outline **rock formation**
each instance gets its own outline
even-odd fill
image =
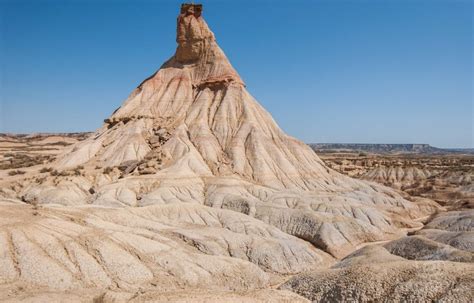
[[[309,299],[313,302],[447,302],[473,302],[474,265],[456,262],[438,261],[411,261],[391,254],[381,246],[368,246],[356,252],[337,264],[331,269],[301,274],[292,278],[281,286],[281,289],[293,291]]]
[[[212,291],[240,291],[243,299],[246,293],[281,283],[285,275],[328,267],[366,242],[384,241],[401,237],[409,229],[423,227],[416,219],[427,216],[438,208],[432,204],[416,204],[402,198],[396,191],[373,183],[351,179],[328,168],[308,146],[284,133],[270,116],[246,90],[245,85],[220,48],[202,16],[202,6],[184,4],[178,17],[176,53],[153,75],[141,83],[118,110],[106,119],[104,125],[88,138],[69,147],[50,168],[36,176],[32,173],[2,183],[0,194],[0,291],[7,296],[20,296],[22,291],[75,293],[87,290],[90,295],[103,294],[102,299],[114,295],[106,292],[168,291],[208,289]]]
[[[287,233],[306,240],[336,257],[341,257],[353,250],[360,243],[399,236],[399,227],[414,227],[420,224],[409,219],[423,215],[423,211],[388,188],[354,180],[328,169],[313,151],[303,143],[283,133],[272,118],[247,91],[244,84],[223,53],[202,16],[202,6],[183,5],[177,22],[177,52],[152,76],[146,79],[97,131],[87,139],[75,145],[58,160],[54,167],[58,172],[84,167],[85,174],[68,178],[47,178],[42,185],[32,184],[21,193],[25,201],[35,201],[40,204],[52,203],[66,205],[140,206],[159,205],[181,202],[194,203],[240,212],[274,226]]]
[[[376,244],[367,246],[351,254],[336,264],[330,269],[309,272],[295,276],[280,287],[285,290],[291,290],[315,302],[340,301],[401,301],[426,302],[430,301],[443,302],[472,302],[474,298],[473,292],[474,278],[473,214],[472,210],[467,210],[439,214],[421,230],[410,236],[395,240],[385,244]]]

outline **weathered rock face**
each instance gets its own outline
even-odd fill
[[[69,175],[48,177],[39,184],[32,183],[19,194],[24,201],[42,204],[52,203],[65,205],[142,206],[185,202],[196,203],[240,212],[274,226],[287,233],[306,240],[336,257],[341,257],[352,251],[358,244],[370,241],[377,241],[399,236],[401,227],[414,227],[420,225],[412,219],[426,214],[426,207],[422,209],[404,199],[394,191],[384,187],[351,179],[327,168],[314,152],[303,143],[283,133],[272,118],[247,91],[243,82],[215,41],[214,36],[202,17],[202,7],[198,5],[183,5],[178,19],[177,32],[178,47],[175,54],[152,76],[145,80],[96,132],[89,138],[72,146],[54,165],[54,170],[61,171],[83,167],[83,173]]]
[[[177,27],[177,40],[178,46],[175,57],[178,62],[186,62],[198,60],[208,50],[211,43],[215,43],[214,35],[209,29],[201,15],[202,11],[202,5],[197,5],[183,4],[178,18]]]
[[[425,302],[429,301],[446,302],[472,302],[474,298],[473,292],[474,274],[473,232],[474,227],[472,210],[466,210],[438,214],[421,231],[416,231],[414,235],[405,237],[386,243],[368,245],[356,251],[334,265],[331,269],[319,270],[295,276],[282,285],[281,289],[291,290],[315,302],[340,301],[408,301]]]
[[[74,145],[56,164],[56,170],[72,169],[80,165],[85,167],[85,175],[80,177],[48,179],[40,186],[32,184],[22,194],[26,201],[51,202],[70,205],[91,204],[111,206],[140,206],[181,202],[192,202],[241,212],[275,226],[288,233],[309,241],[335,256],[341,257],[353,250],[358,244],[398,236],[400,227],[413,227],[420,224],[410,220],[426,212],[388,188],[351,179],[327,168],[314,152],[303,143],[283,133],[272,118],[247,91],[241,79],[217,44],[201,14],[203,7],[196,5],[183,5],[178,19],[177,34],[178,47],[175,55],[152,76],[142,83],[96,133],[86,140]],[[108,167],[105,175],[95,167]]]
[[[392,255],[380,246],[369,246],[357,252],[340,262],[331,269],[301,274],[292,278],[280,287],[282,289],[291,290],[307,298],[313,302],[429,302],[433,301],[440,302],[472,302],[473,298],[472,285],[474,281],[474,265],[456,262],[440,261],[411,261]]]
[[[379,185],[348,178],[328,168],[308,146],[284,133],[270,116],[247,91],[244,84],[223,53],[201,15],[201,6],[183,5],[178,21],[176,54],[153,75],[145,80],[96,132],[87,139],[71,146],[53,165],[54,173],[42,173],[41,179],[25,174],[20,190],[10,184],[0,194],[5,205],[1,205],[0,240],[12,248],[2,252],[7,271],[1,274],[7,289],[36,285],[45,289],[58,287],[67,291],[88,288],[115,288],[133,291],[142,286],[148,289],[209,288],[240,291],[266,287],[273,284],[273,278],[331,264],[334,257],[341,258],[352,252],[362,243],[396,238],[405,233],[404,228],[422,227],[415,219],[430,213],[436,206],[420,206],[404,199],[395,191]],[[30,217],[23,211],[29,207],[43,207]]]
[[[90,208],[63,209],[47,208],[32,209],[28,205],[0,204],[0,290],[6,286],[10,289],[20,287],[27,289],[34,286],[44,290],[63,291],[91,288],[104,289],[119,289],[133,292],[140,288],[168,291],[179,290],[183,285],[190,289],[231,290],[246,290],[266,287],[271,283],[273,274],[288,274],[300,272],[309,267],[322,266],[331,262],[332,258],[303,241],[250,217],[230,211],[198,205],[179,204],[130,209]]]

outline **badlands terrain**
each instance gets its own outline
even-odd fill
[[[336,144],[327,145],[319,144],[309,144],[328,166],[340,172],[355,178],[376,182],[405,192],[411,196],[429,198],[450,209],[466,207],[474,208],[474,150],[464,149],[453,150],[436,148],[426,145],[399,144],[389,145],[380,144],[366,145],[358,145]]]
[[[418,157],[416,161],[425,163],[432,172],[433,191],[417,191],[424,179],[418,177],[411,183],[390,170],[392,163],[384,162],[383,172],[372,173],[370,165],[351,158],[337,158],[324,154],[323,160],[307,145],[285,134],[246,89],[244,82],[230,64],[203,18],[201,5],[183,4],[177,22],[177,50],[154,74],[142,82],[97,131],[87,134],[0,135],[0,301],[12,302],[319,302],[346,301],[473,302],[473,259],[472,186],[470,176],[440,178],[450,165],[428,166],[446,159]],[[459,190],[461,196],[442,195],[448,184],[450,190]],[[384,156],[375,155],[371,161],[386,161]]]

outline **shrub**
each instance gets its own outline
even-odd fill
[[[45,167],[41,169],[40,172],[41,173],[51,172],[53,169],[50,167]]]
[[[60,173],[59,171],[59,176],[69,176],[72,174],[70,172],[66,171],[61,171]]]
[[[20,175],[25,174],[25,171],[17,170],[13,170],[9,172],[8,175],[11,176]]]
[[[113,168],[111,167],[106,167],[103,172],[105,173],[103,174],[108,174],[112,172],[113,170]]]

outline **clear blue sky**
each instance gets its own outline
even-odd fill
[[[428,143],[441,147],[474,147],[473,88],[473,7],[471,1],[388,1],[210,1],[204,1],[204,17],[214,32],[220,45],[243,78],[249,90],[287,133],[307,142],[397,143]],[[0,132],[56,132],[89,131],[96,129],[109,114],[123,102],[131,91],[174,53],[176,19],[181,1],[45,0],[0,0]]]

